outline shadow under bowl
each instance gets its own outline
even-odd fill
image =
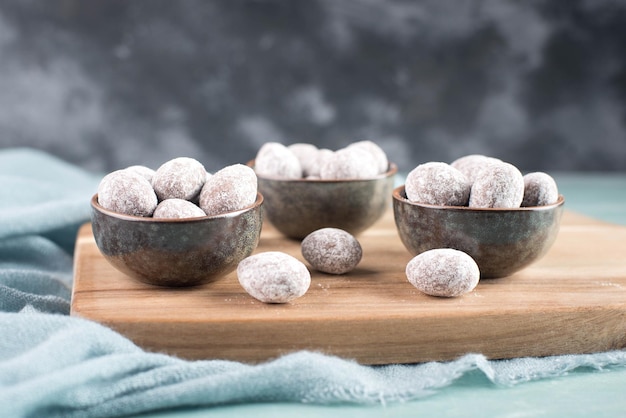
[[[262,211],[263,197],[259,192],[254,204],[244,209],[219,215],[184,219],[165,219],[134,216],[122,214],[103,208],[98,202],[97,194],[91,198],[91,216],[93,233],[98,248],[107,261],[118,270],[139,281],[153,285],[177,287],[203,284],[217,279],[234,270],[240,261],[251,254],[258,245],[262,224]]]
[[[387,172],[371,179],[326,180],[316,179],[287,179],[264,177],[257,174],[259,191],[265,197],[264,216],[276,229],[289,238],[301,240],[315,230],[326,227],[332,227],[342,229],[354,235],[358,234],[371,226],[383,215],[390,205],[390,196],[393,189],[397,166],[391,163]],[[254,160],[247,164],[254,169]]]
[[[561,194],[556,203],[544,206],[513,208],[475,208],[455,206],[440,206],[416,203],[407,200],[404,185],[393,190],[393,206],[395,222],[400,239],[409,252],[414,256],[431,249],[442,248],[453,248],[467,253],[477,262],[482,278],[496,278],[508,276],[522,269],[544,256],[553,244],[558,234],[565,199]]]

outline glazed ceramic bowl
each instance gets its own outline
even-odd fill
[[[146,283],[163,286],[192,286],[212,281],[221,277],[234,270],[240,261],[252,253],[258,244],[262,225],[262,211],[263,197],[259,192],[255,203],[251,206],[241,210],[218,215],[184,219],[158,219],[120,214],[106,209],[99,205],[96,194],[91,199],[91,215],[93,232],[97,246],[105,258],[118,270],[133,278]]]
[[[261,176],[257,174],[259,191],[264,195],[264,218],[284,235],[293,239],[302,239],[315,230],[325,227],[333,227],[342,229],[354,235],[363,231],[376,222],[390,206],[391,195],[397,170],[396,165],[390,164],[387,172],[371,179],[326,180],[297,179],[293,180]],[[247,164],[254,168],[254,160]]]
[[[489,209],[452,206],[439,206],[416,203],[408,200],[403,185],[393,190],[393,205],[395,222],[400,239],[411,254],[416,255],[428,250],[438,248],[452,248],[463,251],[472,256],[479,266],[482,278],[496,278],[508,276],[541,258],[553,244],[558,234],[565,199],[560,195],[557,202],[551,205],[508,209]]]

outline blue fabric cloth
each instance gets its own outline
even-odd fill
[[[451,362],[437,362],[414,365],[364,366],[351,361],[311,352],[294,353],[260,365],[250,365],[222,360],[190,361],[144,351],[122,336],[100,324],[68,316],[71,290],[73,243],[79,226],[89,219],[89,201],[101,176],[83,171],[49,155],[30,149],[0,150],[0,412],[6,417],[115,417],[166,408],[267,401],[327,404],[383,404],[418,399],[454,386],[462,377],[477,373],[495,387],[560,376],[570,373],[626,367],[626,350],[586,355],[571,355],[546,358],[524,358],[501,361],[489,361],[481,354],[469,354]]]

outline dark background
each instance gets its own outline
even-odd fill
[[[332,0],[291,1],[255,0],[207,1],[81,0],[2,0],[0,7],[0,147],[28,146],[42,149],[91,170],[108,171],[137,163],[155,168],[171,157],[190,156],[202,161],[209,171],[252,158],[264,141],[305,142],[336,149],[361,138],[376,141],[405,172],[424,161],[447,161],[472,152],[500,157],[525,170],[626,171],[626,2],[605,0],[543,1],[486,1]]]

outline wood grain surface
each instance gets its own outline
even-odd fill
[[[504,358],[604,351],[626,347],[626,227],[603,223],[569,212],[565,212],[557,241],[545,257],[525,270],[506,278],[481,281],[474,291],[459,298],[437,298],[422,294],[407,282],[404,269],[411,257],[400,242],[390,210],[376,225],[359,236],[364,254],[358,268],[346,275],[335,276],[312,271],[312,284],[306,295],[288,304],[275,305],[258,302],[247,294],[239,284],[234,272],[219,281],[193,288],[158,288],[134,281],[109,265],[97,249],[89,224],[82,226],[77,237],[71,313],[109,326],[145,349],[191,359],[227,359],[253,363],[267,360],[292,351],[306,349],[353,359],[365,364],[408,363],[452,359],[469,352],[481,353],[490,358]],[[298,242],[283,238],[271,225],[265,224],[257,252],[275,250],[287,252],[303,260]]]

